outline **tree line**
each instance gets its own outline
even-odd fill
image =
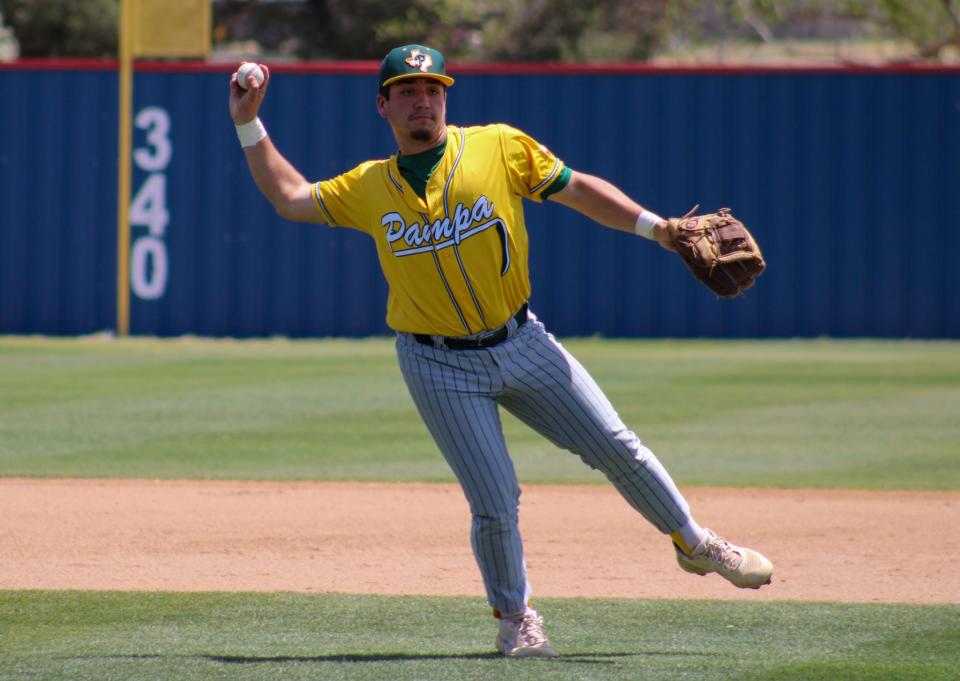
[[[452,59],[477,62],[558,61],[648,61],[663,53],[709,45],[768,45],[791,40],[861,40],[894,39],[908,46],[906,59],[955,60],[960,52],[960,0],[406,0],[212,0],[214,50],[228,50],[237,44],[269,56],[293,59],[378,59],[397,43],[422,42],[438,46]],[[120,0],[0,0],[1,21],[11,28],[23,57],[115,57],[118,49],[117,26]]]

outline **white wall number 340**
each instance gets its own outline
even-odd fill
[[[168,254],[164,238],[170,219],[167,203],[167,187],[165,171],[172,159],[173,149],[169,134],[171,127],[170,117],[167,111],[159,107],[146,107],[137,114],[134,120],[135,127],[146,131],[146,145],[133,150],[133,157],[136,167],[149,173],[132,200],[129,213],[131,227],[147,227],[147,233],[134,240],[131,252],[131,288],[136,296],[145,300],[155,300],[162,297],[166,290],[169,271]]]

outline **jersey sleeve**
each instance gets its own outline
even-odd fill
[[[364,163],[347,172],[332,178],[313,183],[313,198],[317,208],[326,223],[330,226],[343,226],[365,231],[369,230],[369,221],[364,189],[364,175],[370,164]]]
[[[500,125],[501,141],[510,181],[514,192],[522,196],[540,202],[549,194],[562,188],[553,186],[559,181],[565,185],[570,176],[563,162],[552,153],[548,148],[519,130],[506,125]]]

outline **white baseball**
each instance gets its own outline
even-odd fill
[[[264,72],[258,64],[251,62],[242,63],[237,72],[237,80],[240,87],[244,89],[248,88],[247,82],[250,75],[254,77],[258,85],[262,85],[264,78]]]

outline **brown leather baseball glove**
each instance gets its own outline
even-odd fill
[[[764,270],[766,265],[756,241],[741,221],[733,216],[728,208],[721,209],[715,213],[696,215],[697,205],[682,218],[669,218],[667,228],[672,244],[692,274],[720,298],[732,298],[740,295],[754,284],[755,280]]]

